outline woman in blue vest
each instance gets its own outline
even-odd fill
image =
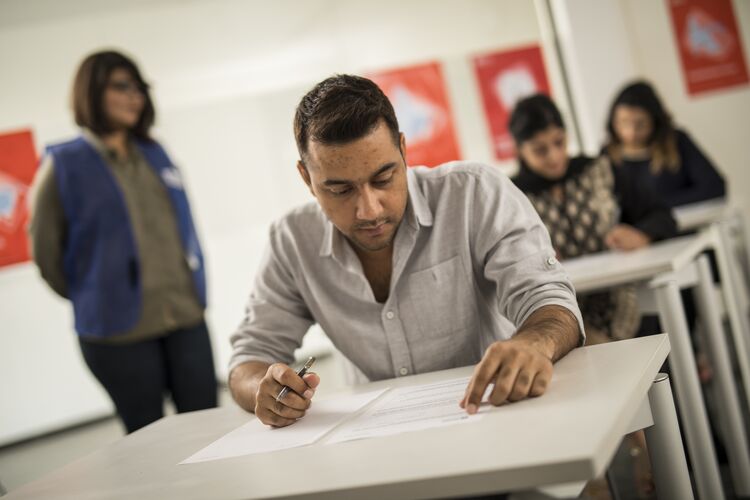
[[[89,55],[78,68],[73,87],[73,106],[76,123],[83,129],[79,138],[49,146],[32,189],[32,218],[30,227],[33,255],[43,277],[54,291],[72,302],[80,348],[85,362],[110,396],[128,432],[132,432],[162,417],[165,394],[169,395],[179,413],[217,406],[217,386],[210,341],[204,318],[206,288],[203,258],[180,173],[161,146],[148,135],[156,114],[147,86],[134,62],[118,52],[106,51]]]

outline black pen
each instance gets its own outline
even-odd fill
[[[313,356],[311,356],[300,370],[295,373],[301,378],[303,377],[312,366],[316,358]],[[276,402],[278,402],[288,393],[290,389],[288,386],[284,386],[281,390],[276,398]]]

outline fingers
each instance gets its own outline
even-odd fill
[[[507,397],[507,400],[514,402],[527,398],[530,394],[532,384],[535,378],[535,372],[527,368],[518,371],[513,387]]]
[[[508,401],[517,401],[530,397],[536,397],[545,393],[552,376],[552,362],[538,351],[527,346],[514,344],[513,341],[500,341],[489,347],[482,360],[476,367],[465,394],[459,405],[470,414],[476,413],[482,397],[489,384],[495,383],[488,400],[491,404],[498,406]]]
[[[281,364],[273,364],[269,368],[259,385],[256,397],[255,414],[264,424],[276,427],[283,427],[294,423],[297,419],[302,418],[311,404],[311,399],[315,392],[314,388],[319,384],[320,378],[315,374],[311,373],[304,376],[304,380],[300,377],[288,366]],[[278,402],[276,398],[286,385],[291,388]]]
[[[604,241],[606,246],[611,249],[616,249],[618,246],[618,236],[617,227],[615,227],[606,234]]]
[[[256,416],[265,424],[277,427],[281,427],[289,425],[305,415],[305,410],[299,410],[288,406],[282,401],[276,401],[274,395],[264,394],[259,397],[256,404]]]
[[[475,368],[474,373],[469,383],[461,406],[466,409],[468,414],[473,414],[477,412],[482,397],[489,383],[494,380],[497,371],[501,361],[501,357],[492,352],[496,344],[492,344],[488,349],[483,358]]]
[[[306,374],[302,377],[305,382],[309,388],[313,389],[313,393],[315,389],[316,389],[320,382],[320,378],[315,372],[311,372]]]
[[[620,224],[611,229],[605,237],[605,243],[610,249],[629,250],[633,250],[647,246],[650,242],[650,238],[644,233],[638,229],[628,225]]]
[[[552,376],[552,368],[546,370],[537,374],[531,386],[529,393],[529,397],[538,397],[544,394],[551,380]]]
[[[303,396],[308,399],[312,398],[313,393],[303,379],[297,375],[295,371],[286,365],[280,364],[275,364],[268,368],[273,378],[282,386],[286,386],[296,393]]]
[[[516,360],[504,363],[500,370],[493,389],[489,397],[489,402],[495,406],[498,406],[507,400],[510,395],[515,389],[515,383],[521,367],[519,362]]]

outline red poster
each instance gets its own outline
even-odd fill
[[[515,154],[512,138],[508,130],[508,121],[513,108],[518,100],[535,93],[549,94],[549,86],[540,49],[537,45],[528,47],[478,56],[474,58],[474,65],[484,106],[485,114],[490,131],[495,157],[499,160],[507,160],[513,158]]]
[[[748,83],[748,71],[743,52],[742,43],[734,14],[731,0],[667,0],[672,19],[673,29],[680,56],[684,76],[689,94],[694,95],[714,90]]]
[[[460,154],[453,123],[453,118],[440,68],[436,62],[410,67],[368,75],[383,91],[389,98],[394,107],[401,130],[405,135],[407,147],[407,163],[412,166],[423,165],[433,167],[446,162],[460,159]]]
[[[28,217],[27,202],[28,189],[33,179],[37,164],[37,160],[31,130],[19,131],[19,132],[0,134],[0,267],[22,262],[28,261],[30,256],[25,229]]]

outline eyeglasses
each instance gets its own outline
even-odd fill
[[[108,87],[118,92],[125,93],[129,93],[143,95],[148,91],[148,85],[144,84],[142,85],[131,81],[121,80],[117,80],[109,82]]]

